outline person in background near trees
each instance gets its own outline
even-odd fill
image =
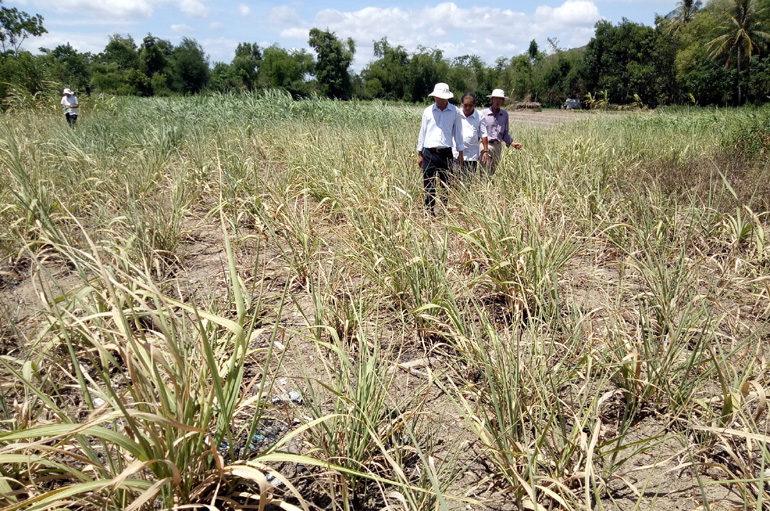
[[[501,108],[503,102],[506,98],[502,89],[494,89],[492,93],[486,97],[491,98],[491,107],[482,111],[482,115],[485,121],[489,147],[489,159],[488,174],[493,175],[502,155],[502,143],[505,143],[509,149],[512,145],[515,149],[520,149],[523,144],[514,142],[509,133],[509,120],[508,113]]]
[[[461,100],[462,108],[458,113],[458,117],[462,127],[464,151],[464,162],[462,166],[457,166],[462,169],[463,174],[470,175],[474,175],[478,169],[478,165],[480,157],[483,166],[487,166],[488,156],[488,143],[486,125],[478,110],[475,109],[476,98],[475,94],[470,91],[463,95]],[[456,148],[452,151],[456,161],[459,154]],[[480,154],[479,150],[480,142],[483,148]]]
[[[74,128],[78,115],[78,102],[77,98],[69,88],[65,88],[63,91],[63,96],[61,100],[61,105],[64,110],[66,119],[70,126]]]
[[[425,190],[425,206],[429,209],[431,214],[435,214],[434,208],[438,181],[448,184],[448,171],[453,159],[453,145],[458,152],[457,160],[459,165],[463,165],[463,154],[464,150],[462,128],[456,107],[447,101],[454,96],[446,83],[437,83],[429,96],[434,97],[434,104],[426,108],[423,112],[417,146],[418,156],[418,164],[423,172],[423,183]]]

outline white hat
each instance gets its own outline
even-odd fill
[[[449,86],[445,83],[437,83],[434,88],[433,92],[428,95],[433,96],[443,99],[449,99],[454,97],[453,93],[450,91]]]
[[[505,99],[509,99],[504,93],[503,89],[494,89],[491,94],[486,97],[491,98],[497,97]]]
[[[68,89],[70,88],[66,88],[63,90],[63,94],[73,94],[72,90]]]

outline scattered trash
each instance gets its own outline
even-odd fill
[[[433,356],[428,358],[421,358],[410,361],[409,362],[401,363],[387,369],[387,374],[390,375],[395,371],[396,367],[401,369],[411,374],[417,375],[430,378],[430,375],[416,369],[421,368],[428,368],[436,362],[436,360]]]
[[[266,479],[272,486],[277,488],[283,484],[280,480],[271,474],[266,474]]]
[[[276,340],[273,344],[275,350],[276,350],[279,352],[281,352],[285,350],[285,346],[280,342]]]
[[[297,404],[302,404],[303,401],[300,393],[296,391],[291,391],[287,394],[282,394],[275,396],[271,399],[271,403],[274,404],[288,403],[291,402]]]
[[[258,446],[266,441],[266,437],[261,434],[256,434],[252,436],[252,437],[250,442],[248,446],[248,452],[256,451]]]
[[[92,402],[94,407],[98,408],[105,404],[105,402],[103,399],[96,397],[97,398],[93,398]]]
[[[279,384],[283,386],[284,384],[285,386],[288,380],[287,379],[287,378],[282,378],[279,380]]]

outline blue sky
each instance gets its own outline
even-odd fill
[[[675,8],[676,0],[531,0],[501,3],[485,0],[474,2],[420,2],[401,0],[353,2],[342,0],[290,0],[286,2],[249,0],[5,0],[4,5],[44,16],[44,25],[50,33],[26,42],[24,47],[34,52],[40,47],[51,47],[68,42],[79,51],[100,52],[112,33],[129,34],[138,42],[149,33],[177,44],[184,37],[194,38],[201,44],[212,62],[230,62],[238,42],[255,42],[264,47],[275,43],[287,49],[307,48],[307,32],[314,27],[333,30],[340,38],[352,37],[356,43],[354,68],[357,72],[372,59],[372,41],[387,37],[390,43],[414,50],[419,46],[442,49],[447,57],[475,54],[492,64],[498,57],[510,57],[526,51],[531,40],[535,39],[543,50],[548,47],[547,38],[556,38],[561,48],[584,46],[593,35],[593,25],[602,18],[617,23],[624,17],[636,22],[653,25],[655,13],[664,14]]]

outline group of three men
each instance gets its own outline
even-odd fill
[[[480,112],[475,109],[476,95],[470,92],[463,95],[461,111],[447,101],[454,97],[447,84],[438,82],[429,96],[434,97],[434,104],[426,108],[423,113],[418,141],[418,164],[423,172],[423,184],[426,192],[425,205],[430,212],[434,212],[437,182],[448,183],[449,168],[454,165],[467,173],[477,172],[479,160],[483,167],[490,175],[494,173],[502,153],[502,144],[519,149],[523,146],[511,138],[508,129],[508,113],[500,107],[506,98],[502,89],[496,89],[487,97],[491,99],[491,107]]]

